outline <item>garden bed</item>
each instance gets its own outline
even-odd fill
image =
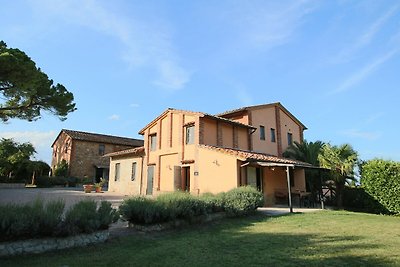
[[[104,230],[88,234],[84,234],[66,237],[61,238],[61,237],[46,238],[36,239],[32,239],[9,242],[0,243],[0,257],[12,256],[24,254],[36,254],[45,252],[53,250],[60,250],[68,248],[77,247],[81,247],[86,246],[91,244],[95,244],[105,242],[109,237],[109,230]]]
[[[163,223],[153,224],[140,224],[128,223],[128,227],[143,232],[155,232],[167,230],[177,228],[194,224],[200,224],[222,219],[227,217],[227,213],[223,212],[219,212],[217,213],[207,214],[194,217],[189,220],[182,219],[178,219],[171,221]]]

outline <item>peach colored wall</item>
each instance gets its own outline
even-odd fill
[[[292,133],[293,141],[300,142],[301,140],[300,129],[298,124],[289,117],[286,113],[281,110],[280,111],[281,130],[282,150],[282,151],[286,151],[285,150],[288,146],[288,142],[287,133]]]
[[[110,169],[109,186],[108,191],[120,193],[130,195],[136,195],[140,194],[140,187],[142,171],[142,161],[141,157],[115,157],[111,159],[110,165]],[[117,181],[115,181],[115,167],[116,163],[120,163],[120,179]],[[132,170],[132,165],[133,161],[137,163],[136,168],[136,174],[134,182],[131,180]]]
[[[198,148],[198,151],[200,160],[196,162],[198,169],[198,176],[192,176],[194,185],[197,181],[199,192],[200,194],[208,192],[213,193],[225,192],[238,186],[238,177],[237,160],[234,156],[215,151],[210,150],[205,148]]]
[[[251,125],[258,129],[252,134],[253,150],[257,152],[267,153],[273,155],[278,155],[277,142],[271,142],[271,138],[270,129],[272,128],[276,130],[276,123],[274,107],[265,107],[263,108],[251,110]],[[260,125],[263,125],[265,128],[265,140],[260,140]]]
[[[175,190],[174,185],[174,168],[177,164],[179,167],[179,161],[178,154],[173,154],[169,155],[164,155],[160,157],[160,192],[172,192]]]

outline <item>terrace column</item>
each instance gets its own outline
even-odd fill
[[[287,166],[286,169],[287,179],[288,193],[288,197],[290,213],[293,213],[292,201],[291,196],[291,192],[290,177],[289,166]]]

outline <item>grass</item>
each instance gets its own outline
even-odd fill
[[[72,249],[61,252],[55,252],[31,256],[22,256],[0,260],[0,266],[157,266],[400,266],[400,217],[395,217],[338,211],[324,211],[315,213],[288,215],[274,218],[262,216],[257,216],[238,219],[226,219],[207,226],[194,226],[181,230],[162,233],[144,234],[139,233],[111,240],[104,244],[86,248]]]

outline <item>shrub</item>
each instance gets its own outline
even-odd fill
[[[60,200],[54,201],[50,201],[45,205],[42,199],[36,199],[33,203],[25,204],[9,204],[0,206],[0,240],[8,240],[26,238],[30,238],[42,236],[50,236],[56,231],[60,224],[64,207],[64,202]]]
[[[263,205],[263,195],[261,192],[250,186],[244,186],[246,187],[241,187],[233,189],[229,191],[223,195],[224,203],[224,210],[231,216],[238,216],[247,215],[253,213],[259,207]]]
[[[100,206],[97,211],[97,217],[99,221],[99,229],[108,229],[108,228],[111,223],[115,223],[119,218],[119,214],[117,210],[113,208],[112,209],[111,203],[106,201],[101,201]]]
[[[199,197],[191,195],[188,193],[178,192],[163,194],[154,199],[147,198],[142,196],[137,196],[124,200],[120,208],[120,212],[123,218],[132,223],[139,224],[153,224],[171,220],[180,219],[191,220],[197,216],[214,212],[225,211],[232,216],[237,216],[250,214],[263,204],[263,194],[252,187],[244,187],[234,189],[226,193],[221,193],[217,195],[209,194],[205,194]]]
[[[357,211],[379,214],[384,213],[382,214],[388,213],[387,209],[380,204],[379,202],[366,192],[364,188],[360,187],[345,187],[343,193],[343,203],[345,208],[350,210]]]
[[[102,202],[98,209],[95,201],[80,201],[68,210],[64,218],[63,216],[65,205],[62,200],[51,201],[44,203],[42,199],[36,199],[34,202],[26,204],[12,204],[0,205],[0,240],[2,241],[54,236],[63,236],[81,233],[90,233],[100,229],[107,229],[110,224],[118,219],[118,215],[108,202]]]
[[[78,178],[72,177],[65,177],[55,176],[51,177],[47,176],[40,176],[35,179],[35,183],[38,187],[42,187],[63,186],[75,187],[78,181]]]
[[[64,227],[68,234],[72,235],[77,234],[81,232],[86,233],[91,233],[95,231],[100,228],[100,222],[97,216],[97,205],[95,201],[91,200],[84,200],[79,202],[70,208],[66,213],[64,223]]]
[[[65,177],[68,175],[68,171],[69,167],[68,162],[67,164],[66,160],[63,160],[57,164],[54,171],[54,176],[58,176]]]
[[[204,193],[198,198],[206,204],[206,208],[208,213],[216,212],[220,212],[224,210],[224,193],[221,193],[217,195],[215,195],[211,193]]]
[[[368,161],[362,165],[361,170],[362,177],[361,178],[361,184],[365,189],[365,191],[369,194],[391,213],[395,213],[400,214],[400,162],[389,161],[378,159]]]
[[[163,211],[163,207],[160,206],[152,199],[147,198],[143,196],[137,196],[127,199],[126,198],[120,206],[119,210],[121,214],[124,219],[130,221],[131,223],[144,224],[151,224],[159,222],[165,220],[165,215]]]
[[[166,214],[165,218],[169,220],[182,219],[191,219],[196,216],[202,215],[207,213],[207,203],[196,197],[184,192],[175,192],[173,193],[169,193],[158,196],[156,200],[159,204],[163,207]]]

